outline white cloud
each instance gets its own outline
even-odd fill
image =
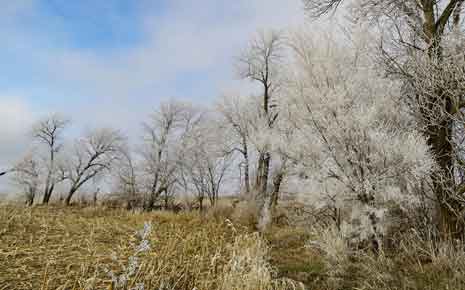
[[[10,169],[14,164],[18,160],[24,155],[30,146],[30,139],[29,135],[30,129],[34,121],[37,117],[37,113],[33,110],[23,98],[3,95],[0,94],[0,170]],[[0,181],[0,193],[8,191],[12,188],[8,178],[2,178]]]
[[[283,28],[302,23],[303,13],[300,0],[248,0],[226,1],[209,0],[197,1],[171,0],[165,14],[161,16],[148,12],[144,14],[140,29],[145,32],[145,37],[137,46],[119,51],[110,52],[106,54],[59,47],[42,51],[42,57],[45,61],[49,75],[61,89],[71,88],[77,89],[84,94],[113,100],[117,98],[122,99],[134,98],[136,93],[148,95],[151,88],[173,84],[177,76],[184,73],[205,74],[204,78],[212,78],[209,74],[215,71],[215,77],[222,77],[224,82],[233,76],[232,69],[233,56],[242,48],[257,29],[272,27]]]
[[[41,97],[53,111],[59,111],[71,117],[75,126],[80,127],[101,125],[118,127],[128,132],[135,132],[150,110],[154,108],[162,98],[182,97],[198,102],[210,101],[225,91],[234,90],[244,84],[234,80],[233,59],[245,45],[256,30],[270,27],[282,28],[303,23],[303,12],[301,0],[238,0],[234,1],[204,0],[169,0],[161,15],[150,6],[141,14],[140,27],[143,38],[132,47],[107,51],[73,48],[65,43],[58,43],[73,36],[54,38],[55,31],[40,30],[30,31],[20,25],[22,19],[29,19],[37,5],[36,0],[14,0],[0,16],[8,16],[8,20],[0,19],[0,37],[6,40],[4,49],[27,63],[27,67],[17,69],[37,72],[34,77],[35,85],[18,80],[10,91],[20,91],[33,96],[28,90],[42,92]],[[0,169],[8,166],[27,149],[27,131],[36,116],[31,108],[32,104],[39,105],[37,99],[0,96],[0,164]],[[192,77],[193,81],[178,80]]]
[[[140,27],[144,38],[130,48],[105,52],[86,49],[71,48],[65,43],[58,43],[52,34],[57,32],[44,30],[29,31],[20,25],[23,18],[31,18],[38,5],[36,0],[18,0],[9,2],[0,13],[0,37],[10,39],[4,43],[5,48],[15,52],[18,59],[26,59],[29,66],[16,68],[20,70],[31,70],[37,73],[36,81],[46,95],[41,95],[42,99],[56,98],[53,110],[62,109],[67,113],[71,113],[75,122],[97,117],[98,114],[78,114],[74,112],[101,112],[111,114],[112,110],[119,110],[118,118],[124,119],[124,108],[127,114],[140,115],[139,109],[143,111],[148,107],[156,106],[160,98],[179,97],[179,85],[186,85],[195,97],[201,96],[206,89],[199,84],[182,84],[175,80],[184,74],[191,75],[209,85],[208,94],[220,94],[222,90],[241,85],[241,83],[233,82],[233,58],[246,43],[257,29],[270,27],[281,28],[302,22],[303,14],[301,0],[245,0],[229,1],[207,0],[169,0],[161,15],[150,6],[150,0],[141,3],[149,3],[141,16]],[[24,92],[30,84],[17,80],[16,87],[9,90]],[[205,96],[211,100],[214,96]],[[5,23],[5,18],[12,20]]]
[[[30,128],[36,117],[36,115],[22,98],[0,95],[0,170],[10,169],[16,161],[22,157],[30,146],[30,139],[28,135]],[[0,192],[9,189],[8,179],[0,179]]]
[[[196,102],[209,102],[224,91],[238,90],[244,93],[244,87],[249,88],[249,84],[236,81],[233,66],[234,58],[258,29],[269,28],[285,28],[303,23],[303,11],[300,0],[246,0],[228,1],[206,0],[198,1],[170,0],[165,12],[161,16],[149,9],[141,16],[140,28],[144,37],[133,47],[104,53],[95,51],[64,48],[60,46],[40,52],[46,71],[53,83],[53,89],[65,96],[69,91],[74,97],[68,97],[71,104],[84,95],[89,101],[70,108],[64,107],[76,123],[82,122],[96,124],[113,122],[114,126],[123,126],[127,131],[132,131],[139,126],[145,115],[163,99],[174,97],[186,98]],[[190,84],[177,80],[185,76],[199,78],[202,82]]]
[[[24,134],[27,130],[34,119],[34,114],[27,103],[19,97],[3,96],[0,95],[0,141],[1,143],[13,141]]]

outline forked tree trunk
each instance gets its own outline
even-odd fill
[[[42,203],[44,204],[48,204],[51,198],[52,194],[54,190],[54,185],[51,186],[46,188],[48,189],[44,192],[43,202]]]

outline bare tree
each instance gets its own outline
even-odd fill
[[[213,114],[209,116],[205,115],[201,122],[190,131],[184,143],[183,168],[187,176],[195,191],[200,210],[203,210],[203,202],[205,198],[208,198],[212,206],[216,204],[218,200],[220,191],[233,160],[233,154],[224,143],[227,139],[226,135],[228,131],[224,129],[215,122]]]
[[[13,180],[16,184],[20,186],[24,192],[26,200],[26,204],[29,206],[33,205],[38,189],[40,182],[40,171],[39,162],[34,158],[34,154],[30,153],[23,158],[12,170],[13,174]]]
[[[117,185],[118,198],[125,200],[126,204],[126,208],[129,210],[142,205],[141,202],[140,190],[138,182],[137,165],[134,159],[133,154],[129,148],[126,146],[122,148],[120,157],[116,162],[116,168],[115,173]]]
[[[148,192],[148,196],[144,206],[146,210],[152,210],[160,196],[165,192],[165,196],[172,191],[172,187],[178,182],[178,175],[180,152],[180,146],[186,133],[195,121],[197,114],[196,109],[189,104],[173,101],[161,105],[159,110],[152,114],[150,122],[146,123],[144,126],[145,133],[143,151],[142,149],[143,167]]]
[[[229,152],[239,152],[243,160],[240,165],[240,166],[244,168],[244,184],[245,192],[248,196],[251,192],[250,181],[250,151],[249,147],[250,139],[251,122],[253,122],[253,117],[254,111],[250,109],[254,104],[242,97],[226,97],[225,95],[217,105],[217,108],[223,117],[227,125],[231,127],[231,136],[227,136],[232,140]]]
[[[46,173],[44,185],[43,199],[42,201],[45,205],[49,202],[56,185],[64,180],[64,177],[59,175],[56,164],[56,158],[64,146],[62,142],[63,137],[63,133],[69,123],[68,120],[57,114],[53,114],[36,123],[33,129],[33,137],[39,142],[47,147],[48,155],[46,158]]]
[[[439,224],[443,237],[459,237],[465,230],[463,215],[465,204],[461,195],[461,188],[465,188],[463,184],[457,183],[456,174],[462,167],[458,159],[454,128],[461,127],[464,122],[463,114],[465,90],[462,85],[464,77],[463,64],[463,28],[461,24],[464,0],[409,0],[405,1],[397,0],[392,1],[372,0],[357,1],[331,0],[305,0],[306,7],[312,14],[321,15],[346,2],[350,5],[358,21],[369,21],[381,24],[377,29],[383,33],[381,54],[389,72],[394,74],[406,83],[404,93],[409,100],[413,112],[421,123],[424,133],[428,138],[428,143],[434,152],[439,169],[433,174],[433,186],[438,204]],[[456,47],[462,47],[460,52]]]
[[[65,204],[69,205],[74,194],[86,183],[104,173],[110,171],[111,167],[120,155],[121,151],[121,147],[124,139],[119,132],[111,129],[103,128],[105,129],[97,129],[90,132],[84,137],[76,141],[74,145],[74,152],[65,165],[67,177],[70,183],[70,188],[65,199]]]
[[[276,103],[273,103],[273,97],[280,85],[279,74],[283,58],[283,39],[281,34],[275,31],[260,32],[256,38],[252,40],[248,47],[239,59],[238,72],[241,77],[259,83],[263,90],[263,95],[261,107],[261,117],[266,119],[268,129],[272,127],[277,118],[276,108]],[[259,194],[265,196],[267,191],[269,172],[271,161],[271,153],[267,150],[262,150],[259,154],[257,170],[256,183],[255,187]]]

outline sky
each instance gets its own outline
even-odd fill
[[[2,7],[0,12],[0,120],[0,170],[10,167],[12,163],[23,155],[29,146],[28,134],[34,121],[52,112],[58,112],[70,118],[76,131],[102,126],[118,128],[130,136],[136,136],[140,130],[141,124],[160,102],[173,98],[208,105],[224,92],[240,91],[248,85],[238,80],[234,72],[234,60],[257,30],[270,28],[284,29],[301,25],[304,18],[301,0],[78,0],[0,0]]]

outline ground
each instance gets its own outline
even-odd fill
[[[159,286],[176,284],[178,289],[219,289],[219,280],[224,267],[231,258],[231,245],[236,237],[242,234],[252,234],[253,230],[245,226],[234,224],[227,219],[194,213],[185,213],[175,214],[167,212],[143,213],[132,213],[127,211],[101,208],[55,207],[39,207],[27,208],[19,206],[0,206],[0,285],[0,289],[93,289],[110,289],[112,282],[107,270],[112,270],[116,274],[122,273],[127,266],[129,257],[133,256],[140,241],[135,232],[143,228],[145,223],[150,223],[152,229],[148,239],[151,249],[138,255],[142,265],[139,281]],[[304,247],[305,239],[299,238],[302,234],[290,231],[279,234],[274,230],[261,237],[271,244],[269,256],[273,268],[278,270],[275,276],[286,276],[296,278],[313,269],[307,269],[305,263]]]
[[[141,229],[146,222],[153,224],[149,240],[152,249],[141,255],[152,255],[150,269],[146,267],[143,271],[151,271],[158,276],[159,282],[152,278],[152,283],[160,282],[169,283],[171,279],[178,279],[179,289],[193,289],[196,279],[200,279],[210,271],[211,258],[219,252],[225,251],[226,246],[232,239],[232,230],[220,222],[206,220],[195,214],[186,213],[177,215],[168,213],[133,214],[125,211],[96,208],[76,208],[46,207],[24,208],[13,206],[1,206],[0,212],[0,289],[84,289],[89,281],[102,287],[110,285],[110,277],[105,272],[105,267],[111,268],[116,272],[121,269],[119,262],[124,264],[134,252],[134,248],[138,243],[135,231]],[[220,260],[218,266],[225,262]]]
[[[169,212],[135,213],[123,210],[92,207],[35,206],[30,208],[16,205],[0,205],[0,290],[53,289],[91,290],[95,289],[134,290],[140,282],[148,289],[165,290],[280,290],[295,289],[332,290],[360,289],[369,290],[392,290],[396,289],[425,290],[465,289],[465,255],[462,242],[446,243],[420,239],[416,234],[403,236],[396,250],[375,254],[369,251],[346,251],[338,254],[338,245],[333,237],[327,241],[330,246],[326,249],[340,256],[328,255],[324,249],[313,246],[309,241],[322,241],[323,230],[312,231],[284,224],[275,224],[262,233],[257,233],[248,211],[243,211],[240,219],[235,218],[231,208],[218,208],[202,214],[195,212],[182,212],[177,214]],[[126,277],[127,282],[115,283]],[[145,237],[140,231],[145,228]]]

